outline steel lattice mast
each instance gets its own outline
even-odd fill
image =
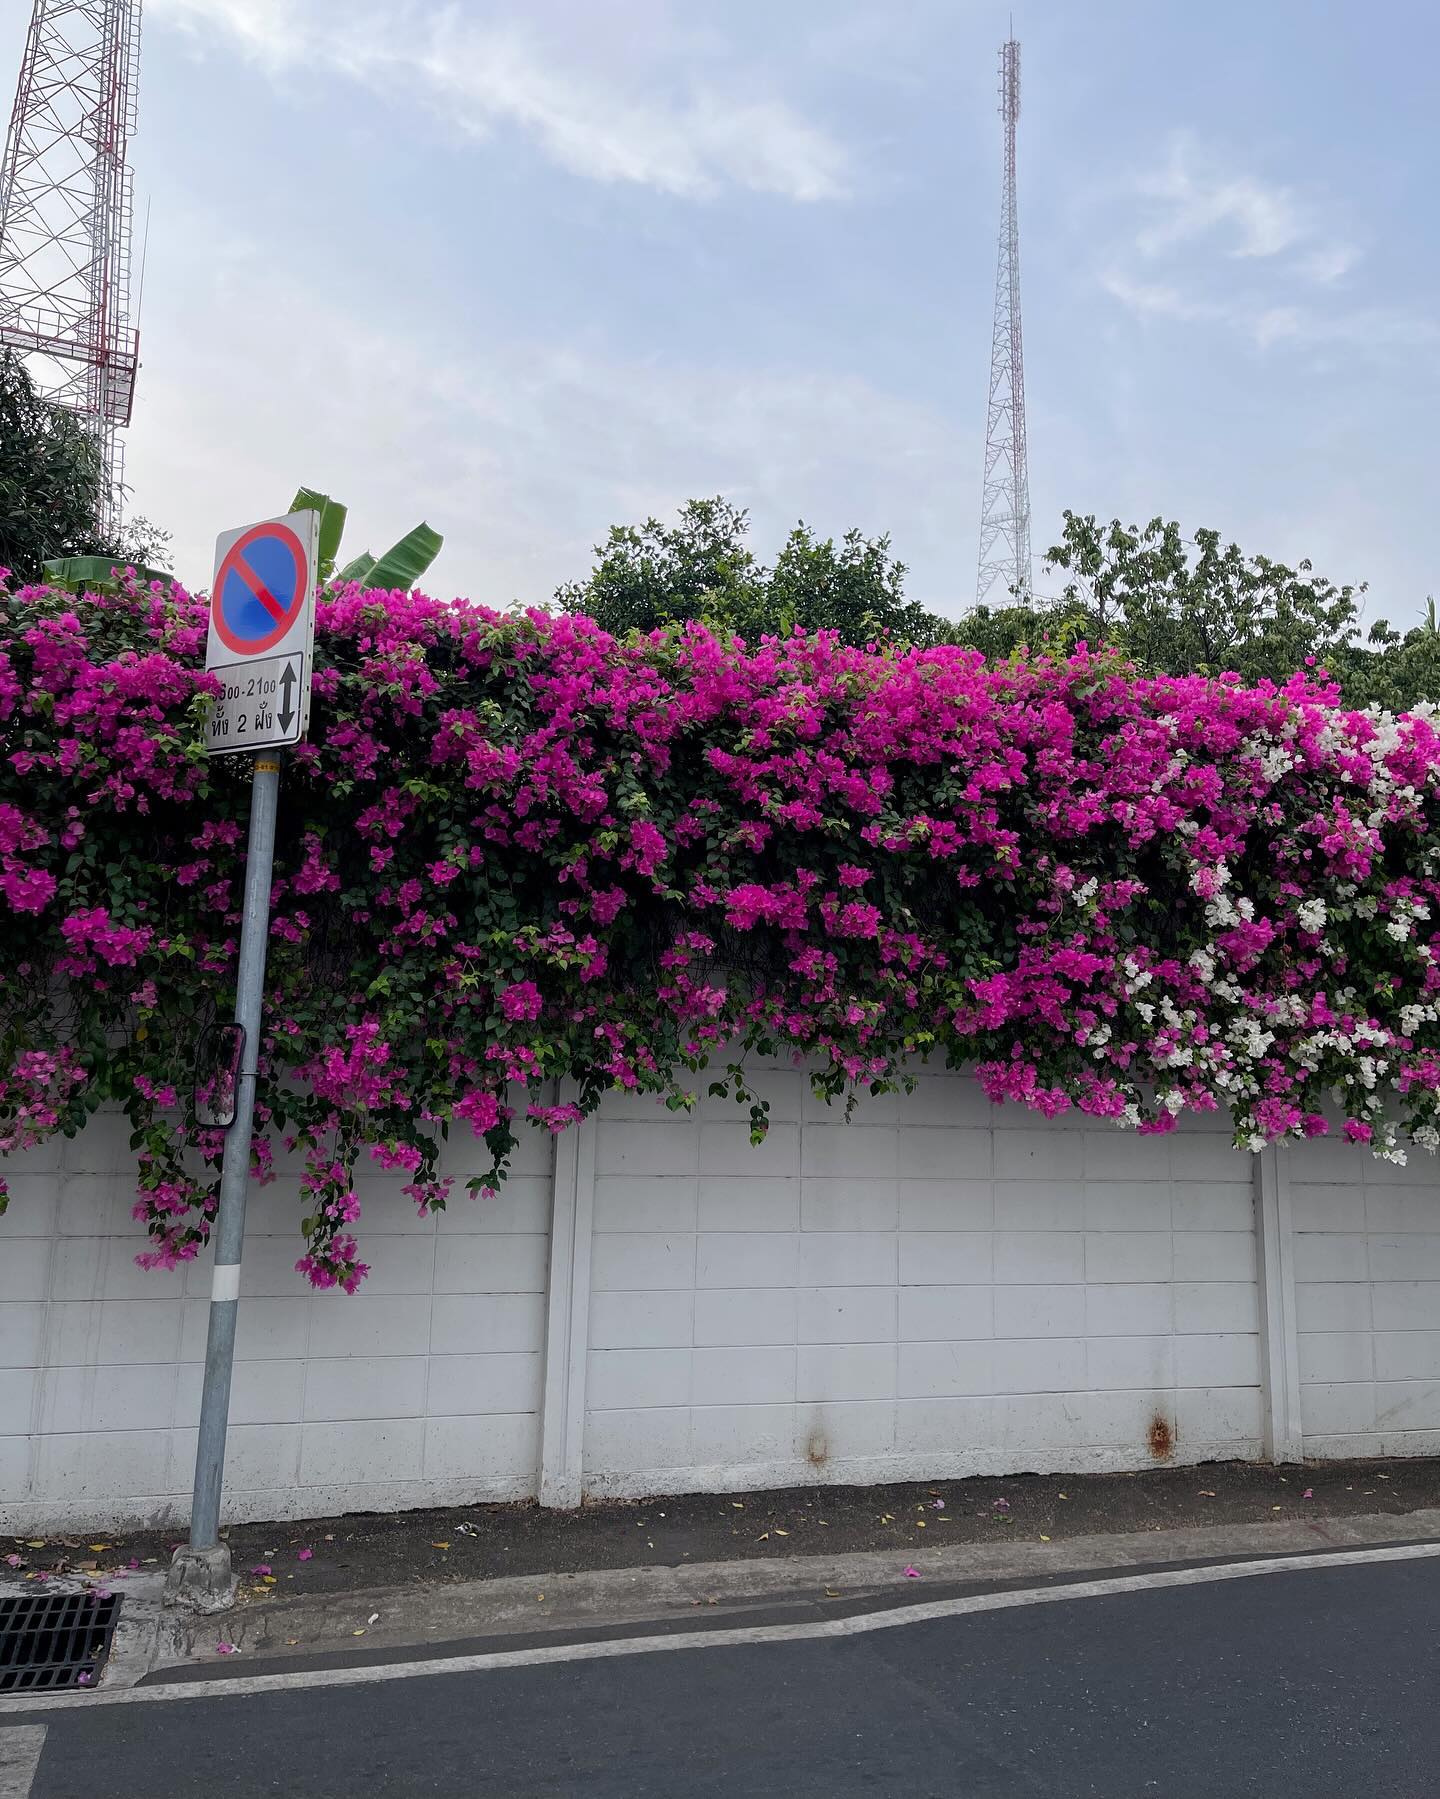
[[[1004,173],[993,329],[977,591],[977,599],[983,600],[996,581],[1026,597],[1031,591],[1030,524],[1019,269],[1019,234],[1016,189],[1016,127],[1020,109],[1020,45],[1011,37],[1000,50],[1000,109],[1004,123]]]
[[[39,390],[85,419],[102,453],[103,487],[99,506],[101,529],[111,533],[119,524],[123,472],[118,430],[129,423],[138,361],[138,337],[129,320],[132,182],[126,154],[136,115],[141,0],[35,0],[0,177],[0,345],[23,353]]]

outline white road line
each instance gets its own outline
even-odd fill
[[[29,1799],[48,1728],[44,1725],[0,1726],[0,1799]]]
[[[1331,1568],[1440,1558],[1440,1542],[1423,1544],[1309,1554],[1249,1562],[1155,1571],[1004,1592],[991,1592],[800,1624],[747,1627],[606,1640],[379,1664],[167,1684],[0,1699],[0,1714],[58,1709],[238,1698],[311,1689],[348,1687],[455,1674],[478,1673],[647,1654],[847,1638],[881,1630],[989,1612]]]

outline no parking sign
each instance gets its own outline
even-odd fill
[[[228,1603],[232,1585],[229,1551],[218,1535],[264,996],[280,768],[279,759],[263,752],[300,741],[308,727],[320,513],[309,509],[222,534],[217,541],[205,665],[223,689],[208,721],[207,744],[211,754],[253,751],[250,811],[231,1050],[227,1056],[231,1102],[213,1233],[214,1260],[188,1544],[179,1548],[169,1578],[170,1589]]]
[[[221,679],[225,691],[213,710],[206,739],[211,753],[251,751],[300,742],[308,727],[314,623],[314,588],[320,514],[307,510],[221,534],[217,540],[215,575],[212,585],[206,667]]]

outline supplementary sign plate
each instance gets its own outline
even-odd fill
[[[308,727],[314,627],[314,593],[319,514],[310,509],[222,534],[217,541],[215,573],[212,587],[206,667],[223,682],[224,694],[215,704],[207,736],[210,753],[253,751],[300,742]]]
[[[224,684],[224,695],[215,702],[207,732],[207,746],[212,754],[255,750],[298,743],[303,735],[300,694],[309,687],[307,658],[301,651],[285,655],[250,659],[243,662],[216,667],[210,671]]]

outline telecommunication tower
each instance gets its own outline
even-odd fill
[[[1012,36],[1000,49],[1000,109],[1004,126],[1004,172],[993,328],[977,590],[977,600],[983,600],[997,580],[1024,597],[1031,593],[1030,523],[1019,270],[1019,234],[1016,191],[1016,127],[1020,109],[1020,45]]]
[[[130,422],[138,359],[138,338],[130,319],[132,177],[126,155],[136,118],[141,0],[34,0],[0,178],[0,346],[23,354],[39,391],[80,415],[95,438],[103,467],[98,522],[109,533],[119,525],[124,461],[116,433]]]

